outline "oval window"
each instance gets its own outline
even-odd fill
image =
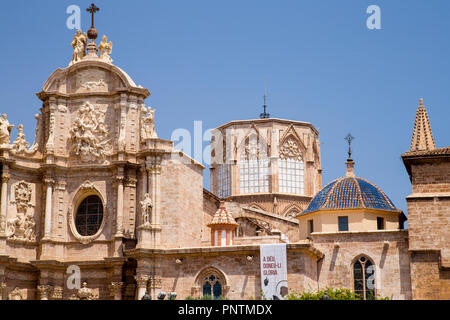
[[[101,200],[97,195],[92,195],[85,198],[81,203],[78,208],[75,220],[75,223],[77,231],[81,236],[90,236],[95,235],[98,231],[102,223],[103,217],[103,205]]]

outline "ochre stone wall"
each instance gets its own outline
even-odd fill
[[[260,259],[258,250],[251,251],[246,251],[223,253],[218,253],[212,252],[199,255],[171,255],[159,256],[162,281],[162,285],[161,290],[168,292],[177,292],[179,300],[193,295],[201,289],[195,287],[200,286],[197,277],[205,268],[212,267],[218,269],[225,275],[226,283],[229,288],[226,297],[230,299],[261,299]],[[316,289],[317,267],[315,259],[309,255],[302,251],[296,251],[287,249],[287,263],[288,281],[289,289],[302,291],[308,288]],[[182,264],[175,264],[176,258],[183,258]],[[247,259],[247,256],[253,256],[252,262]]]
[[[327,287],[353,289],[353,267],[354,259],[361,255],[365,255],[372,260],[375,266],[376,273],[375,282],[376,293],[382,296],[394,299],[411,299],[411,291],[410,270],[408,250],[408,231],[378,231],[376,232],[365,232],[357,233],[347,232],[324,234],[312,234],[313,242],[315,247],[325,254],[324,258],[319,264],[319,286],[322,290]],[[388,241],[388,245],[384,244]]]

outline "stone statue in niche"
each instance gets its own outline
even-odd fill
[[[151,224],[151,219],[153,204],[150,196],[147,192],[144,196],[144,200],[140,202],[142,211],[142,225],[147,225]]]
[[[149,106],[148,108],[142,107],[141,114],[142,112],[141,125],[141,140],[144,141],[148,139],[156,139],[157,137],[154,121],[154,116],[156,109],[153,109]]]
[[[16,217],[12,218],[7,221],[8,237],[10,239],[28,241],[32,242],[36,241],[35,228],[36,224],[32,213],[28,213],[28,208],[32,207],[31,200],[32,195],[32,191],[31,184],[21,181],[15,187],[15,200],[11,202],[11,203],[16,205],[17,213]]]
[[[100,53],[100,55],[99,55],[101,60],[108,63],[112,63],[112,59],[111,59],[110,55],[112,51],[112,47],[113,45],[111,41],[108,44],[108,41],[106,35],[104,35],[101,42],[98,47],[98,49]]]
[[[4,114],[0,117],[0,147],[9,147],[10,145],[10,140],[11,130],[14,126],[15,125],[10,125],[9,121],[7,120],[7,116],[8,115]]]
[[[76,34],[75,35],[71,44],[74,50],[72,60],[69,66],[72,65],[77,62],[81,61],[84,56],[85,58],[86,52],[87,37],[86,33],[83,34],[81,30],[77,30]]]
[[[26,150],[30,145],[26,140],[25,138],[25,134],[23,132],[23,126],[21,123],[18,127],[18,131],[16,140],[13,143],[11,152],[15,154],[19,154],[25,152]]]
[[[111,151],[111,147],[107,138],[108,132],[108,128],[105,124],[105,113],[98,110],[89,102],[85,102],[80,108],[76,118],[73,122],[69,131],[72,142],[72,151],[78,156],[80,156],[82,162],[92,162],[104,159]]]

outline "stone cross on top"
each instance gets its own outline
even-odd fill
[[[97,37],[97,31],[94,26],[94,15],[97,11],[101,10],[92,3],[90,7],[86,9],[86,11],[91,13],[91,27],[88,31],[88,38],[92,40],[92,41],[96,39]]]
[[[99,8],[95,6],[96,5],[92,3],[90,7],[86,9],[86,11],[91,13],[91,28],[94,28],[94,15],[97,11],[101,10]]]

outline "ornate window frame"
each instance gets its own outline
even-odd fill
[[[228,284],[229,282],[225,273],[218,268],[214,266],[208,266],[199,271],[195,277],[195,285],[191,288],[192,296],[203,296],[203,291],[204,279],[212,275],[216,277],[219,281],[221,285],[222,291],[221,297],[226,297],[230,288]]]
[[[79,187],[73,198],[72,203],[69,208],[68,221],[71,231],[73,235],[80,243],[85,244],[90,243],[99,237],[102,233],[106,224],[108,217],[108,212],[105,200],[105,198],[95,185],[89,181],[86,181]],[[102,222],[98,230],[94,235],[88,236],[83,236],[79,234],[76,227],[75,220],[78,208],[82,201],[88,197],[93,195],[98,196],[102,202],[103,208],[103,217]]]

